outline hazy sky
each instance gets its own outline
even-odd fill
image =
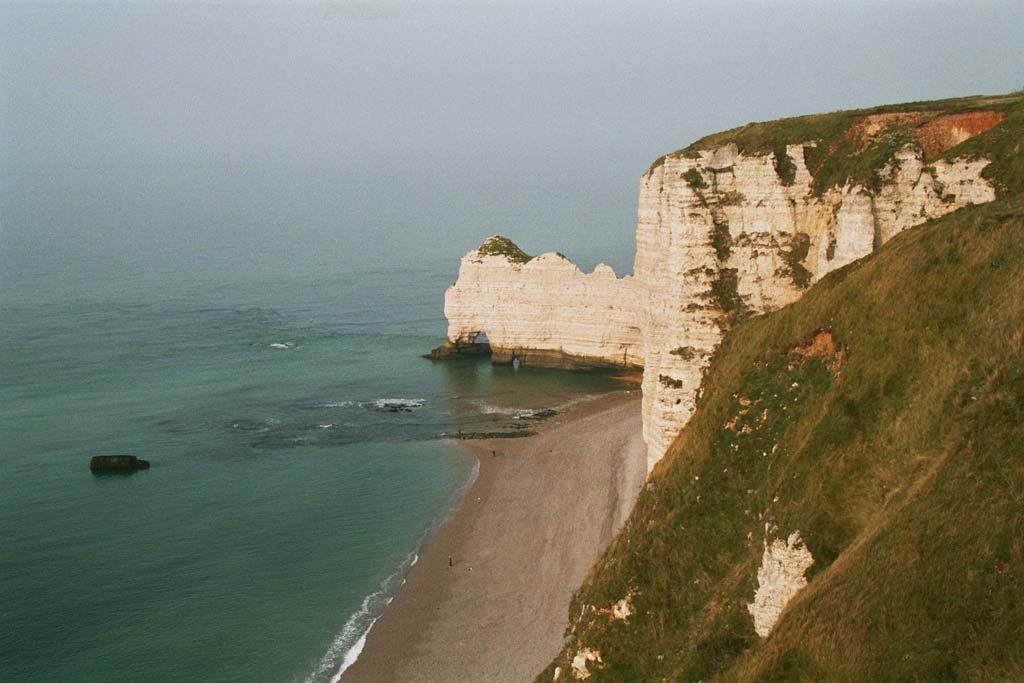
[[[271,232],[317,249],[355,252],[388,242],[456,257],[496,230],[510,235],[530,250],[627,250],[632,246],[638,178],[653,159],[704,134],[754,120],[883,103],[1015,90],[1024,86],[1024,2],[830,3],[634,3],[518,4],[328,2],[297,4],[0,4],[0,125],[3,187],[0,211],[5,249],[17,249],[19,236],[45,234],[75,249],[100,233],[114,239],[130,235],[142,244],[209,244]]]

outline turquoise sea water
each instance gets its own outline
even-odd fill
[[[616,386],[606,375],[494,367],[487,360],[433,363],[419,357],[443,339],[442,293],[456,273],[457,260],[441,254],[405,253],[388,242],[361,248],[358,257],[317,244],[300,249],[279,238],[134,243],[97,222],[93,240],[49,239],[30,228],[43,224],[58,232],[42,205],[7,196],[4,235],[0,383],[0,681],[329,681],[398,586],[423,543],[473,478],[473,460],[440,438],[445,433],[521,426],[529,410],[552,408]],[[90,454],[133,453],[152,460],[152,469],[127,476],[92,476],[87,467]],[[253,218],[254,231],[265,236],[276,232],[263,218]]]

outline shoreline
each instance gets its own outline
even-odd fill
[[[460,501],[424,548],[395,596],[364,636],[362,649],[340,678],[341,683],[408,681],[448,683],[461,680],[530,681],[561,649],[570,597],[627,518],[646,477],[646,460],[640,427],[640,391],[613,392],[574,405],[539,426],[533,437],[452,442],[478,459],[477,475]]]

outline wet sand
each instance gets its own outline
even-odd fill
[[[481,679],[497,683],[531,681],[561,649],[570,597],[629,514],[646,475],[646,459],[641,434],[640,391],[609,394],[572,407],[540,426],[535,437],[473,441],[462,444],[480,460],[479,475],[457,510],[426,549],[403,588],[373,628],[361,656],[342,676],[341,683],[452,683]]]

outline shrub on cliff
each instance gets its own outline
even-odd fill
[[[708,187],[700,171],[695,168],[691,168],[684,173],[682,177],[692,189],[696,192],[706,189]]]
[[[532,256],[528,255],[509,238],[499,235],[494,235],[486,240],[477,250],[477,253],[482,256],[503,256],[512,262],[519,263],[525,263],[531,260]]]

